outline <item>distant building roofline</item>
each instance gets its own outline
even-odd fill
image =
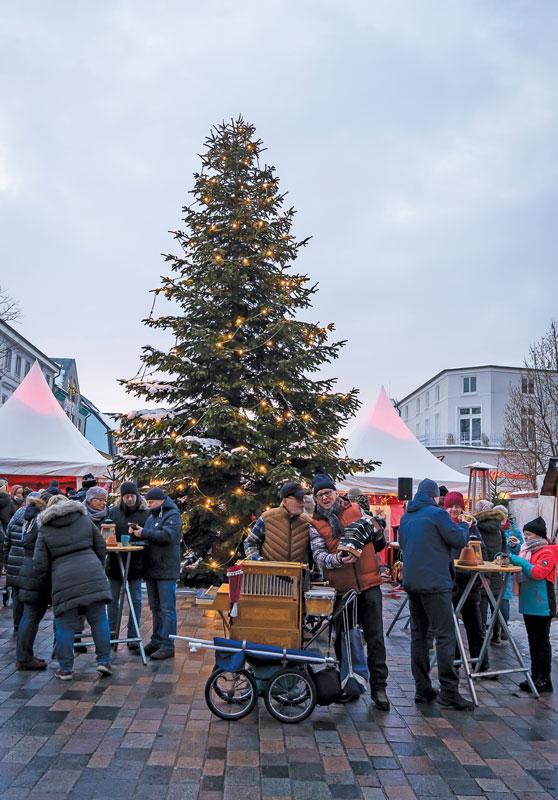
[[[33,353],[37,354],[41,360],[48,363],[48,364],[56,374],[60,374],[60,366],[53,359],[49,357],[27,339],[24,336],[3,320],[0,320],[0,330],[5,329],[6,335],[23,344]]]
[[[444,375],[449,373],[460,372],[475,370],[495,369],[521,371],[529,371],[524,365],[520,367],[507,365],[500,365],[486,364],[484,365],[478,365],[455,368],[448,368],[441,371],[418,387],[400,400],[398,401],[397,406],[398,409],[417,393],[421,391],[433,382],[437,380]]]

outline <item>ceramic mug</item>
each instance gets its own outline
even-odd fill
[[[130,545],[130,535],[126,534],[122,534],[120,542],[122,546],[127,547]]]

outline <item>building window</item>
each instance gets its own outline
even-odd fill
[[[439,420],[440,416],[439,414],[435,414],[434,419],[434,433],[436,441],[437,441],[440,432],[439,429]]]
[[[416,400],[416,413],[420,413],[420,398],[419,396]]]
[[[480,446],[482,441],[482,420],[481,407],[467,407],[459,409],[459,429],[460,443],[464,445],[475,446]]]
[[[522,394],[526,394],[533,395],[534,393],[534,379],[529,377],[523,376],[521,380],[521,388]]]
[[[408,403],[404,408],[404,418],[407,419],[408,419]]]
[[[25,376],[29,373],[31,366],[30,362],[26,360],[25,363],[25,369],[24,374]]]
[[[416,433],[417,439],[420,435],[420,422],[416,423]]]
[[[476,393],[477,388],[476,384],[477,382],[475,376],[463,377],[463,393]]]
[[[429,409],[430,405],[430,400],[429,391],[427,391],[425,397],[425,408],[428,409]]]
[[[424,430],[424,434],[426,442],[428,442],[430,434],[430,420],[428,417],[426,420],[425,418]]]
[[[12,349],[10,348],[6,348],[5,352],[4,361],[4,366],[7,372],[11,372],[12,362]]]
[[[439,384],[435,386],[435,401],[439,401],[440,399],[440,386]]]
[[[7,402],[8,398],[8,395],[4,394],[2,394],[2,405]]]
[[[524,407],[522,411],[521,422],[521,433],[523,440],[531,443],[536,441],[535,430],[535,421],[533,408]]]
[[[16,377],[21,377],[21,373],[22,359],[20,355],[17,355],[15,361],[15,373]]]

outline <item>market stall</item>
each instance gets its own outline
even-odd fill
[[[81,484],[80,477],[90,472],[98,479],[106,478],[111,462],[102,456],[72,423],[59,404],[47,383],[37,361],[17,389],[0,409],[0,475],[8,479],[10,485],[17,483],[37,488],[47,485],[54,478],[58,481],[62,490],[69,486],[75,487]]]

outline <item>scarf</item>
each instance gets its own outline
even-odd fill
[[[85,505],[87,512],[90,517],[94,522],[98,522],[102,520],[106,517],[107,513],[107,509],[106,505],[102,510],[96,510],[91,507],[87,501],[83,504]]]
[[[326,510],[318,504],[316,506],[315,514],[317,518],[327,520],[332,530],[333,536],[338,539],[342,536],[345,530],[344,526],[339,518],[339,514],[344,510],[345,506],[341,501],[339,496],[331,508]]]
[[[539,537],[525,542],[522,545],[518,556],[529,562],[531,562],[533,554],[543,547],[548,546],[548,540]],[[522,571],[514,576],[517,584],[522,583],[526,578],[525,573]]]

